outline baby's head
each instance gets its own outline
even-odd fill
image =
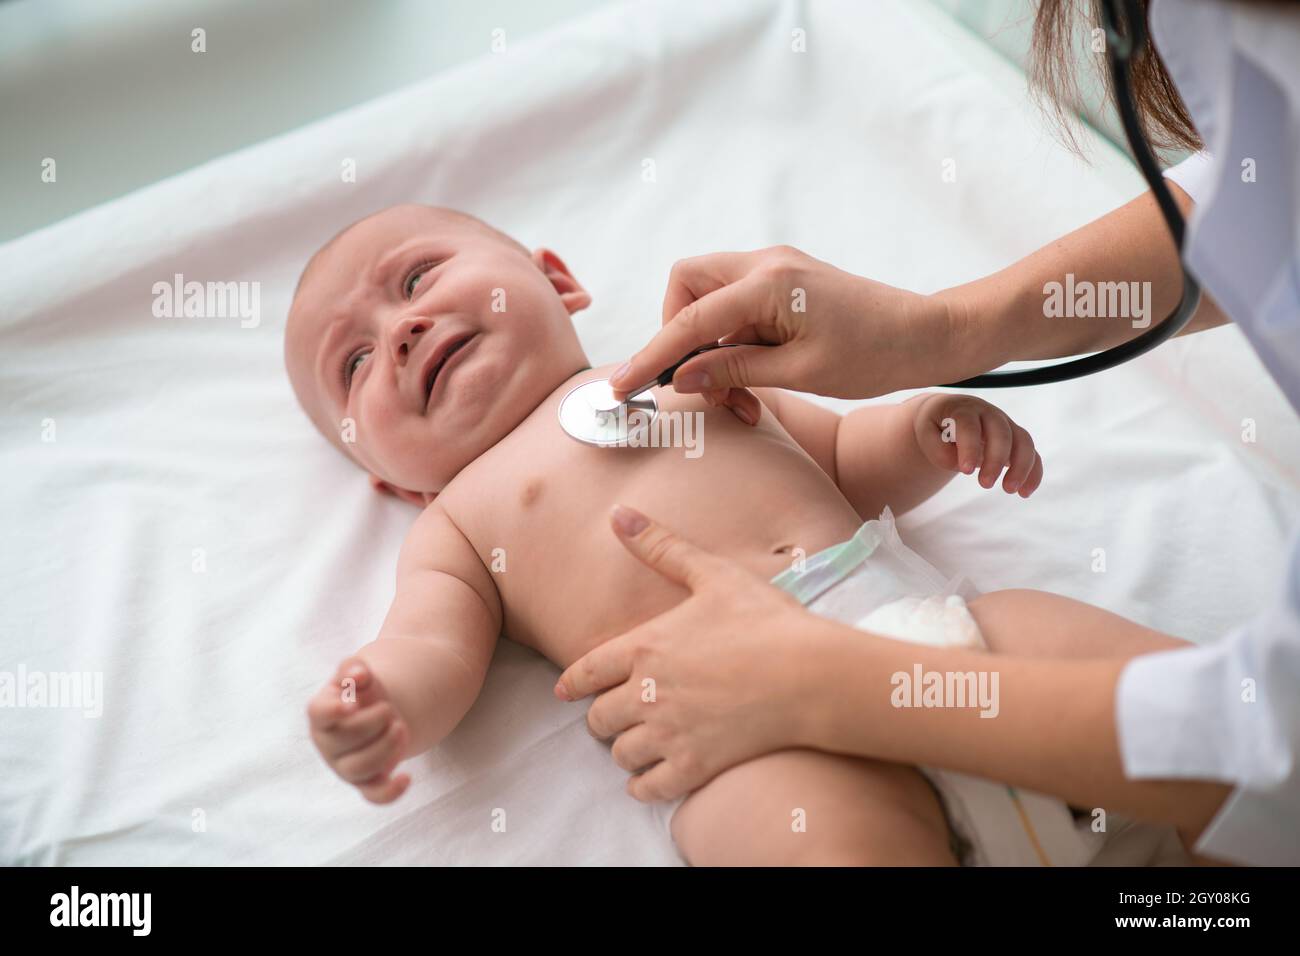
[[[571,322],[571,314],[587,306],[591,299],[557,256],[546,248],[532,251],[478,219],[452,210],[411,204],[387,208],[344,229],[310,259],[299,281],[286,324],[285,357],[290,381],[303,408],[325,436],[371,474],[375,486],[419,502],[442,489],[456,473],[514,429],[557,385],[588,364]]]

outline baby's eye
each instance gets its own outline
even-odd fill
[[[357,370],[360,366],[368,357],[371,352],[365,351],[352,354],[346,361],[343,370],[343,378],[345,390],[349,389],[353,378]]]
[[[434,267],[438,263],[432,262],[425,262],[416,267],[407,277],[404,282],[403,289],[403,293],[408,300],[412,298],[419,283],[423,276]]]

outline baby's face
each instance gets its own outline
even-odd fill
[[[423,495],[440,491],[459,471],[509,433],[561,383],[588,364],[569,317],[591,301],[555,254],[543,249],[531,254],[481,223],[448,210],[406,204],[385,210],[347,229],[310,264],[292,304],[286,328],[286,366],[299,401],[320,430],[373,475],[392,489]]]

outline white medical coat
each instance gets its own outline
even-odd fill
[[[1298,414],[1300,400],[1300,7],[1205,0],[1155,0],[1151,8],[1153,38],[1207,148],[1166,173],[1197,202],[1188,233],[1187,262],[1203,286],[1241,329]],[[1273,604],[1210,646],[1137,657],[1124,668],[1117,690],[1116,713],[1123,767],[1130,778],[1206,779],[1234,783],[1235,789],[1198,841],[1196,851],[1228,861],[1260,865],[1300,863],[1300,535],[1295,531]]]

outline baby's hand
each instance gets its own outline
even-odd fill
[[[1027,498],[1038,488],[1043,476],[1042,462],[1035,450],[1033,439],[1026,430],[1015,423],[1001,410],[978,398],[963,395],[935,394],[924,397],[919,403],[913,424],[919,447],[930,462],[943,469],[970,474],[979,468],[979,484],[991,489],[1005,466],[1004,490]]]
[[[368,801],[378,804],[388,803],[398,798],[411,782],[406,774],[394,776],[393,772],[402,759],[411,734],[383,687],[364,662],[354,657],[344,661],[333,678],[309,701],[308,712],[312,739],[330,767],[344,780],[356,786]]]

